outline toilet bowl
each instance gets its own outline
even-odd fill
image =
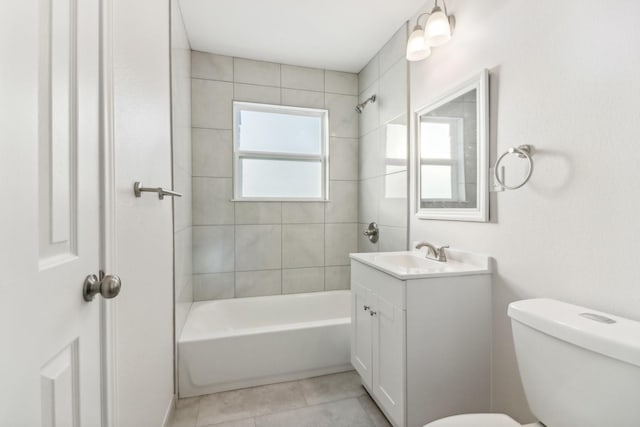
[[[539,423],[535,423],[523,425],[517,422],[507,415],[501,414],[467,414],[454,416],[441,419],[428,424],[424,427],[544,427]]]
[[[526,424],[526,427],[565,427],[569,426],[592,427],[612,426],[621,427],[639,426],[640,408],[637,397],[640,392],[640,327],[639,322],[550,299],[533,299],[510,303],[508,311],[511,320],[517,360],[527,400],[532,412],[542,423]],[[428,423],[425,427],[522,427],[522,425],[505,414],[464,414],[445,418]]]

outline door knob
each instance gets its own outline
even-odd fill
[[[85,301],[92,301],[96,294],[100,294],[103,298],[108,299],[114,298],[119,294],[121,287],[121,279],[116,275],[106,275],[101,270],[100,274],[100,278],[93,274],[86,277],[83,286],[83,297]]]

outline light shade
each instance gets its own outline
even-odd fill
[[[430,46],[438,46],[443,44],[450,40],[451,36],[451,28],[449,19],[440,7],[436,6],[430,14],[425,27],[426,36],[426,43]]]
[[[425,59],[431,54],[430,47],[426,42],[424,32],[421,26],[417,25],[416,26],[410,36],[407,44],[406,55],[407,60],[412,61],[419,61]]]

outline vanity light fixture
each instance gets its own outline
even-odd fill
[[[455,21],[454,15],[449,16],[446,9],[446,5],[443,0],[443,9],[438,4],[438,0],[435,0],[435,5],[431,12],[426,12],[419,15],[416,20],[416,24],[411,34],[407,43],[406,58],[410,61],[419,61],[427,58],[431,52],[431,47],[439,46],[450,40],[452,31]],[[419,21],[423,16],[428,16],[424,30]]]

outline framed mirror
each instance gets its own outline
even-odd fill
[[[487,222],[489,217],[488,184],[488,71],[484,70],[472,79],[445,93],[429,104],[416,112],[416,138],[415,157],[416,217],[423,219],[474,221]]]

